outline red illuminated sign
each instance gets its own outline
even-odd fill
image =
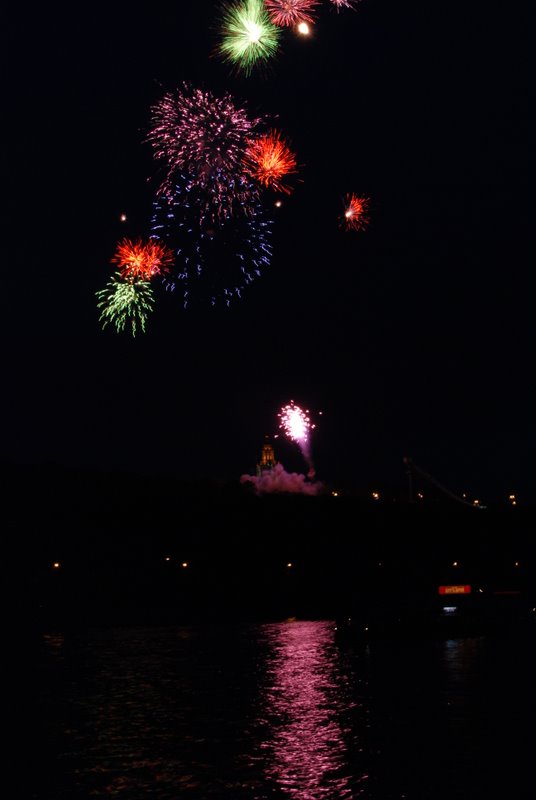
[[[439,587],[438,591],[440,595],[462,594],[467,594],[471,592],[471,585],[443,585]]]

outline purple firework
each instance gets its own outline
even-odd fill
[[[354,8],[360,0],[331,0],[331,3],[336,7],[337,11],[343,8]]]
[[[223,222],[234,214],[237,209],[242,213],[254,208],[258,198],[258,191],[244,171],[243,163],[249,140],[254,137],[262,119],[249,117],[245,109],[238,107],[229,93],[217,98],[211,92],[193,88],[185,82],[180,89],[167,93],[151,108],[151,123],[148,137],[155,159],[163,164],[164,175],[157,194],[176,199],[177,181],[183,182],[187,175],[187,185],[195,194],[200,220],[210,224]]]

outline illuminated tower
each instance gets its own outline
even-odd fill
[[[261,459],[256,468],[257,474],[260,477],[263,473],[272,471],[277,462],[276,463],[274,449],[271,443],[265,442],[263,445],[262,450]]]

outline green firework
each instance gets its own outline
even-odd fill
[[[139,330],[145,332],[147,316],[154,310],[154,294],[149,282],[144,280],[125,280],[117,271],[104,288],[95,293],[98,299],[97,308],[102,309],[99,319],[103,329],[110,323],[114,324],[117,332],[121,333],[129,329],[134,337]]]
[[[271,22],[270,17],[262,0],[238,0],[227,7],[223,14],[223,23],[222,38],[219,48],[219,52],[225,60],[243,70],[246,74],[250,74],[255,63],[259,61],[264,62],[274,55],[278,48],[281,29]]]

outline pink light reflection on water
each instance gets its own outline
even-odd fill
[[[273,649],[264,690],[265,723],[271,735],[261,745],[265,759],[265,775],[290,797],[302,800],[319,800],[352,798],[362,793],[356,786],[368,776],[352,777],[347,762],[347,747],[338,717],[343,701],[340,684],[337,680],[332,624],[328,622],[303,622],[267,625],[265,629]]]

